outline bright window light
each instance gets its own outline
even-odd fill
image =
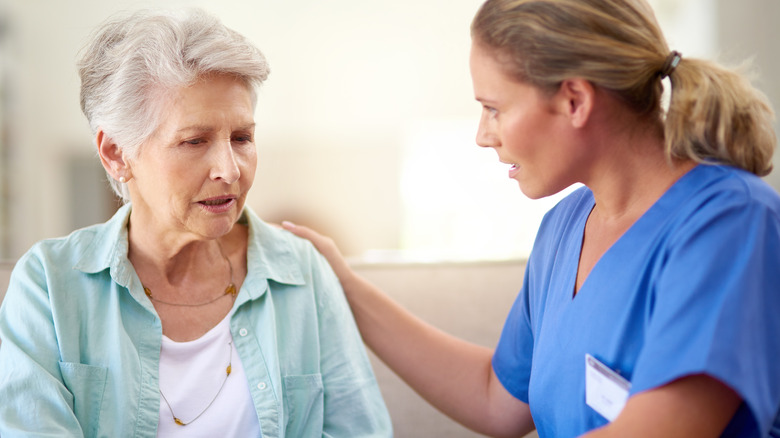
[[[476,121],[444,120],[420,123],[408,129],[405,141],[400,185],[403,213],[401,256],[418,261],[448,261],[524,259],[529,255],[537,229],[545,212],[571,190],[540,200],[531,200],[523,195],[515,181],[508,178],[509,166],[500,163],[494,151],[488,148],[481,148],[475,145]]]
[[[407,129],[404,138],[400,187],[402,202],[401,251],[375,251],[366,255],[367,259],[438,262],[443,261],[526,259],[530,253],[538,227],[545,213],[576,186],[556,195],[539,200],[531,200],[524,196],[515,181],[508,178],[508,166],[500,164],[493,150],[477,147],[474,140],[477,126],[477,116],[472,120],[436,120],[419,122]],[[711,57],[715,49],[715,8],[712,0],[649,0],[672,49],[682,51],[684,56]]]

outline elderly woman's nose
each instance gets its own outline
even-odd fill
[[[233,183],[239,179],[240,175],[240,171],[237,158],[231,142],[229,139],[221,141],[212,148],[212,153],[210,157],[211,163],[211,178],[215,180],[223,180],[228,183]]]

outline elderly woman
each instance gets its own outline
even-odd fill
[[[244,204],[256,171],[257,153],[254,141],[256,89],[269,75],[264,56],[246,39],[199,10],[179,14],[138,13],[102,26],[79,62],[82,107],[94,133],[98,153],[113,187],[126,203],[108,222],[76,231],[67,237],[39,242],[17,262],[0,315],[0,434],[5,438],[35,434],[51,436],[238,436],[243,437],[390,436],[389,418],[358,333],[335,275],[309,243],[264,223]]]

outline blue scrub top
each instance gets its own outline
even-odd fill
[[[509,315],[493,359],[493,367],[501,382],[516,398],[529,403],[540,437],[574,437],[607,423],[606,419],[585,403],[585,354],[590,354],[630,381],[632,394],[655,388],[687,375],[705,373],[732,387],[745,401],[722,436],[747,437],[780,436],[780,428],[774,426],[780,405],[780,284],[780,195],[756,176],[734,168],[707,164],[697,166],[673,185],[599,260],[575,297],[573,293],[585,223],[595,203],[592,192],[584,186],[560,202],[545,216],[527,267],[523,287]]]

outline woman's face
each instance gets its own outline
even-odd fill
[[[475,97],[483,105],[483,109],[476,140],[478,145],[495,149],[502,163],[510,164],[509,177],[518,181],[521,189],[526,196],[535,199],[554,194],[574,183],[571,171],[576,168],[576,154],[567,138],[568,118],[564,116],[561,95],[547,96],[536,87],[518,81],[507,75],[504,68],[491,51],[475,43],[472,47],[470,65]]]
[[[200,80],[190,87],[176,89],[163,103],[163,120],[153,135],[140,146],[137,156],[129,162],[132,178],[128,182],[133,208],[131,220],[160,233],[183,233],[197,239],[221,237],[230,231],[241,213],[247,194],[253,183],[257,162],[257,154],[254,142],[254,123],[252,99],[248,86],[232,77],[215,75]]]

